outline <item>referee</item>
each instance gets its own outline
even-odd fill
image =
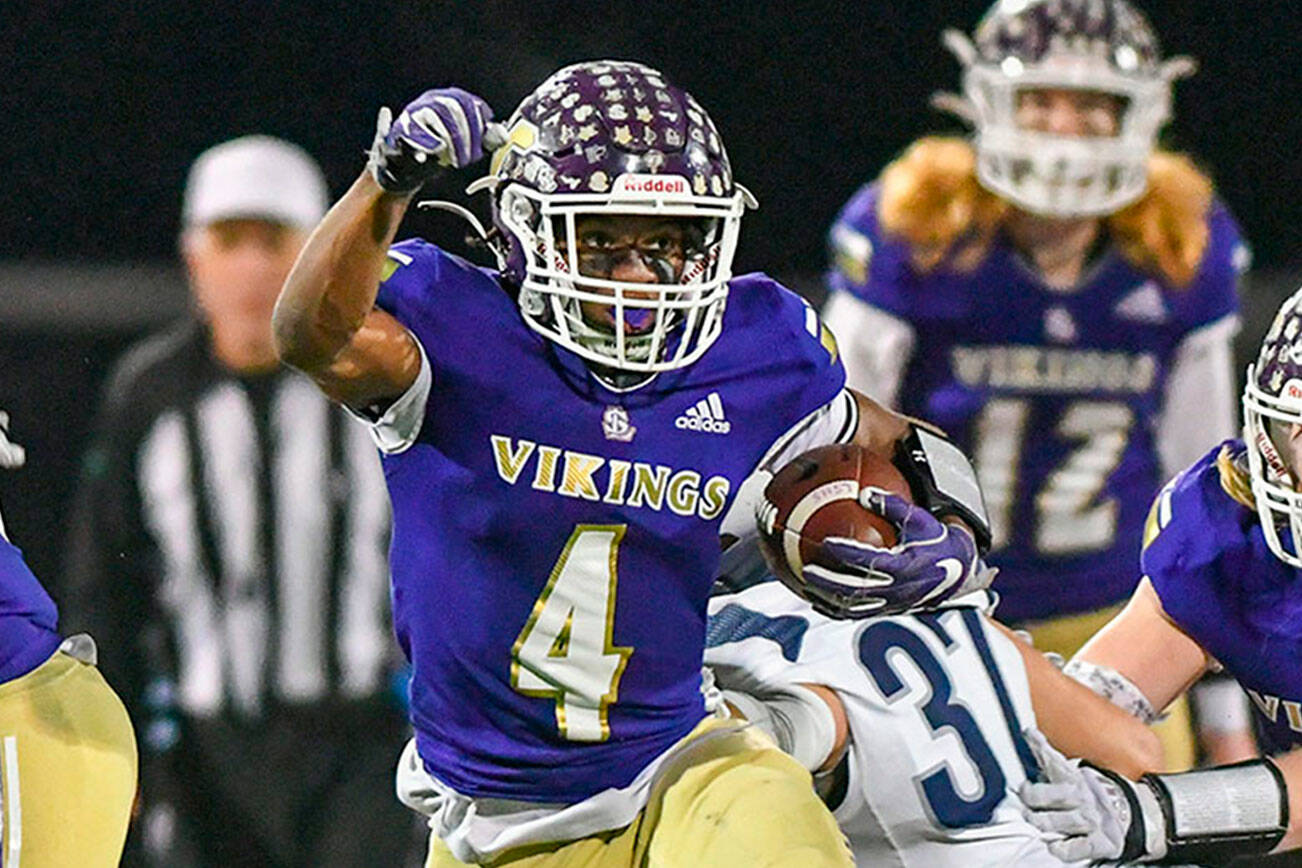
[[[133,347],[115,367],[100,411],[96,439],[85,459],[71,544],[64,622],[101,640],[104,673],[121,691],[141,739],[141,801],[129,849],[129,863],[170,866],[363,866],[400,864],[412,835],[409,814],[393,797],[391,770],[405,736],[402,712],[390,688],[397,655],[388,619],[388,501],[367,430],[330,405],[308,380],[277,365],[269,325],[274,299],[307,234],[324,213],[328,191],[316,163],[296,145],[260,135],[216,145],[193,163],[185,195],[180,245],[197,315]]]

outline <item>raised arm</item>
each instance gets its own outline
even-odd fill
[[[358,410],[383,404],[401,395],[416,379],[421,364],[418,346],[408,331],[390,315],[374,307],[387,252],[412,196],[384,191],[368,172],[362,174],[312,233],[283,288],[272,319],[277,351],[283,361],[309,375],[332,399]]]
[[[311,376],[330,398],[358,410],[381,409],[401,395],[418,379],[422,357],[415,339],[394,317],[374,307],[388,251],[415,191],[444,168],[459,168],[481,159],[492,112],[482,100],[456,88],[428,91],[409,104],[392,124],[387,108],[381,111],[367,169],[315,229],[285,283],[272,320],[277,351],[283,361]]]

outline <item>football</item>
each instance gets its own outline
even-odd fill
[[[894,546],[897,536],[894,525],[860,505],[858,498],[862,487],[870,486],[885,489],[913,501],[908,484],[897,468],[888,460],[853,444],[837,444],[814,448],[789,462],[768,483],[757,515],[762,551],[771,570],[790,587],[799,587],[804,563],[818,563],[835,568],[836,562],[822,552],[822,541],[829,537],[851,538],[877,546]]]

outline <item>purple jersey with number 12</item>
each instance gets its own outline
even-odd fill
[[[1134,564],[1147,507],[1164,478],[1154,438],[1174,353],[1189,332],[1237,312],[1236,278],[1247,254],[1232,216],[1217,202],[1208,216],[1210,241],[1193,284],[1178,289],[1136,268],[1113,247],[1103,252],[1074,292],[1059,292],[1048,287],[1001,237],[975,271],[961,272],[943,265],[925,276],[914,271],[905,242],[882,233],[877,214],[877,186],[867,186],[849,201],[831,232],[838,251],[860,250],[855,263],[840,254],[829,284],[911,324],[917,341],[899,390],[900,410],[940,425],[972,457],[983,489],[996,543],[987,560],[1002,571],[996,582],[1001,620],[1017,621],[1088,611],[1124,600],[1135,586]]]
[[[394,620],[399,639],[413,666],[411,706],[419,753],[428,772],[465,795],[568,804],[631,781],[643,767],[688,733],[704,716],[700,679],[708,595],[718,559],[720,522],[742,483],[784,431],[840,394],[844,372],[814,313],[799,297],[759,274],[733,279],[721,336],[700,361],[630,392],[613,392],[596,381],[578,359],[528,330],[497,276],[418,240],[396,245],[377,301],[417,336],[432,363],[432,387],[419,437],[409,449],[383,459],[395,515],[392,554]]]

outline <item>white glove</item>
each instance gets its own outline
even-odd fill
[[[1019,792],[1027,821],[1051,838],[1047,847],[1053,855],[1065,861],[1132,859],[1139,855],[1158,858],[1165,854],[1165,835],[1158,835],[1162,852],[1128,853],[1127,843],[1143,841],[1143,818],[1134,816],[1133,800],[1145,793],[1152,799],[1151,791],[1091,767],[1082,767],[1079,760],[1069,760],[1050,745],[1039,730],[1029,729],[1023,733],[1040,766],[1041,780],[1024,782]],[[1132,829],[1138,819],[1140,828]]]

